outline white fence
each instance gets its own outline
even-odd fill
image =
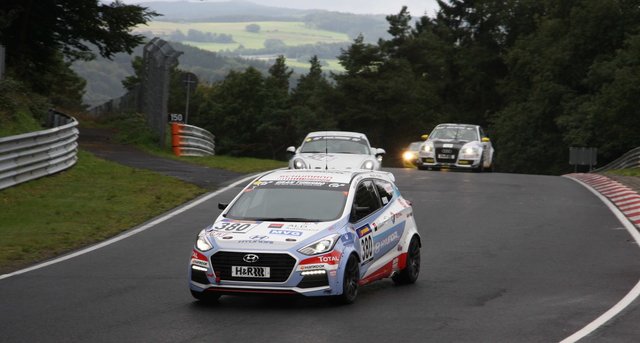
[[[594,172],[600,172],[615,169],[640,168],[640,147],[631,150],[624,154],[619,158],[608,164],[600,168],[594,170]]]
[[[206,156],[215,155],[215,150],[214,135],[204,129],[190,125],[176,123],[172,123],[172,143],[174,154],[178,156]]]
[[[45,130],[0,138],[0,190],[34,179],[56,173],[69,168],[77,162],[77,154],[78,122],[74,118],[55,111],[49,111],[49,120],[53,128]]]

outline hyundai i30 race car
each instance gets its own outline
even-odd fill
[[[287,152],[293,154],[289,162],[289,169],[357,169],[380,170],[382,157],[385,153],[384,149],[371,148],[369,142],[365,134],[360,133],[343,131],[320,131],[309,133],[303,141],[301,146],[297,149],[293,146],[287,147]]]
[[[467,169],[478,171],[491,170],[493,166],[493,157],[494,151],[490,139],[486,137],[481,127],[477,125],[459,124],[440,124],[434,128],[420,148],[417,166],[420,169],[437,169],[444,167]]]
[[[189,263],[189,285],[192,295],[197,299],[207,301],[215,300],[223,294],[286,294],[310,296],[332,296],[344,303],[352,303],[356,298],[359,286],[390,276],[398,284],[414,283],[419,275],[421,242],[410,203],[402,197],[390,173],[373,171],[297,170],[279,170],[267,173],[253,181],[241,191],[229,205],[219,204],[224,210],[213,224],[199,232]]]

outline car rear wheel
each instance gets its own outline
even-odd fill
[[[342,304],[350,304],[354,302],[357,296],[359,287],[358,283],[360,278],[358,260],[355,255],[351,255],[347,261],[344,273],[343,280],[343,293],[336,298],[337,301]]]
[[[208,292],[197,292],[193,290],[189,290],[191,291],[191,295],[196,299],[204,303],[213,303],[217,302],[221,295],[216,293]]]
[[[407,254],[406,267],[397,274],[392,277],[392,280],[397,284],[410,284],[415,283],[419,275],[420,269],[420,243],[417,237],[414,236],[411,241],[409,245],[408,253]]]

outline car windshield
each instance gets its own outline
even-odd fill
[[[348,184],[311,181],[269,181],[265,183],[260,181],[243,191],[242,195],[232,206],[226,214],[226,218],[242,220],[281,221],[304,222],[313,222],[330,221],[339,218],[343,211],[348,193]]]
[[[307,138],[303,144],[300,151],[302,153],[333,153],[356,154],[370,154],[369,146],[366,140],[355,137],[313,137],[311,138]]]
[[[448,126],[444,127],[436,127],[428,138],[433,139],[454,140],[463,141],[475,141],[479,140],[475,127],[455,126]]]

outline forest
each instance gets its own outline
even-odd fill
[[[350,130],[366,133],[374,146],[387,149],[389,161],[406,145],[442,122],[482,124],[495,146],[498,172],[558,174],[572,170],[568,163],[569,146],[597,147],[599,166],[640,145],[640,115],[635,101],[640,90],[640,10],[636,0],[439,0],[440,9],[435,16],[412,18],[406,7],[386,18],[389,36],[372,43],[359,36],[339,54],[339,60],[344,69],[343,73],[325,73],[316,57],[311,58],[309,70],[294,79],[284,57],[280,57],[265,73],[253,67],[229,71],[224,79],[210,84],[201,83],[191,99],[190,123],[206,128],[216,135],[217,153],[285,159],[284,149],[290,145],[297,145],[308,131],[329,129]],[[31,74],[32,69],[20,69],[9,74],[24,78],[33,89],[53,96],[54,102],[70,104],[82,94],[81,83],[60,56],[69,44],[80,44],[78,39],[54,46],[60,49],[48,60],[56,62]],[[172,90],[171,111],[184,110],[184,88],[177,80]],[[68,87],[45,87],[35,79],[44,71],[50,72],[49,80]],[[118,40],[120,51],[132,50],[136,41]],[[115,50],[106,45],[99,49],[101,55],[111,57]],[[153,13],[143,12],[131,19],[140,22]],[[83,55],[87,50],[67,51],[67,56]],[[9,55],[9,61],[22,62],[15,56]],[[0,36],[5,46],[12,41]],[[38,56],[35,51],[22,56]]]
[[[484,126],[496,148],[497,170],[505,172],[556,174],[572,171],[568,163],[569,146],[598,147],[600,166],[640,144],[640,114],[635,100],[640,90],[640,10],[636,1],[614,0],[549,0],[469,1],[439,1],[440,10],[435,17],[422,17],[414,21],[406,8],[387,18],[390,37],[371,45],[358,38],[338,56],[345,73],[326,75],[314,58],[307,74],[301,75],[293,89],[289,89],[291,72],[281,57],[265,76],[253,68],[230,72],[225,80],[210,86],[201,86],[192,102],[192,123],[207,128],[216,134],[220,153],[277,158],[283,158],[286,146],[297,145],[308,131],[328,129],[352,130],[367,133],[373,145],[385,148],[393,158],[406,145],[442,122],[472,123]],[[176,109],[183,108],[183,104],[175,103]]]

